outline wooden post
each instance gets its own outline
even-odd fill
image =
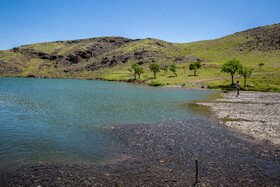
[[[196,166],[196,183],[194,184],[198,184],[198,159],[197,157],[195,162]]]

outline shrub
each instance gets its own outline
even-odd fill
[[[163,86],[164,84],[165,83],[161,83],[156,81],[151,81],[153,82],[149,83],[149,86]]]

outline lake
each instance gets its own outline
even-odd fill
[[[184,120],[195,118],[199,115],[184,105],[184,103],[194,100],[204,99],[215,91],[192,90],[161,88],[133,85],[125,83],[99,81],[77,80],[47,79],[7,78],[0,78],[0,170],[5,169],[20,164],[35,162],[55,162],[100,163],[109,161],[116,158],[121,149],[118,143],[113,141],[106,133],[106,129],[119,125],[125,124],[146,123],[144,124]]]

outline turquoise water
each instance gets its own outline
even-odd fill
[[[182,103],[192,100],[203,99],[214,91],[188,90],[159,88],[132,85],[124,83],[97,81],[75,80],[41,79],[7,78],[0,78],[0,169],[23,163],[47,161],[70,162],[90,162],[97,163],[106,161],[115,158],[119,150],[117,143],[112,141],[104,132],[109,127],[123,124],[164,122],[169,121],[189,119],[195,117],[195,114],[185,107],[182,107]]]

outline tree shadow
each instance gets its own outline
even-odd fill
[[[195,76],[199,76],[197,75],[187,75],[190,77]]]
[[[234,84],[235,85],[228,84],[230,85],[222,85],[212,86],[208,86],[208,88],[216,89],[229,90],[236,90],[236,85]]]

